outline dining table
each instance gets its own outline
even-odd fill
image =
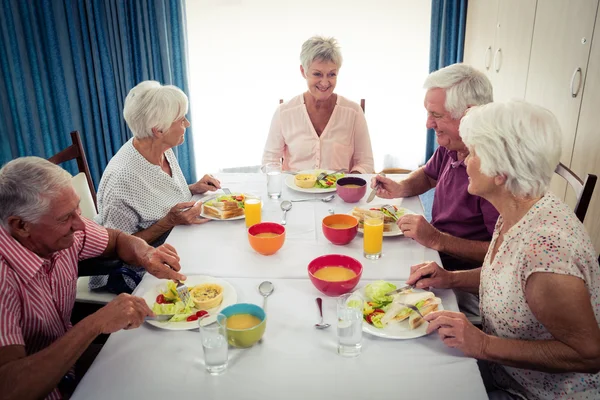
[[[394,340],[363,333],[361,354],[353,359],[337,355],[336,314],[336,298],[324,295],[315,288],[308,277],[307,266],[314,258],[328,254],[343,254],[359,260],[364,268],[357,290],[377,280],[385,280],[400,285],[408,278],[411,266],[426,261],[441,263],[438,253],[403,235],[384,238],[382,257],[376,261],[363,258],[363,241],[360,233],[349,244],[341,246],[330,243],[322,233],[322,219],[331,213],[351,213],[353,207],[392,204],[418,214],[424,214],[419,197],[396,199],[375,199],[367,205],[369,190],[357,204],[345,203],[338,195],[330,202],[321,201],[327,194],[304,193],[293,189],[287,174],[283,174],[282,196],[278,200],[267,197],[266,175],[259,173],[215,173],[222,186],[234,192],[260,196],[262,200],[262,221],[282,222],[281,200],[309,199],[315,201],[295,202],[287,215],[285,243],[278,252],[270,256],[259,255],[250,247],[244,219],[210,222],[199,225],[176,226],[166,241],[177,249],[183,274],[217,277],[228,282],[237,291],[237,301],[262,305],[263,299],[257,288],[265,279],[273,283],[275,290],[268,300],[266,330],[262,341],[247,350],[230,348],[228,369],[222,375],[212,376],[205,369],[202,346],[198,330],[175,331],[144,324],[138,328],[113,333],[78,386],[72,398],[77,399],[276,399],[359,399],[374,398],[455,399],[488,399],[476,360],[446,346],[435,333],[412,339]],[[133,294],[142,297],[165,282],[146,274]],[[434,289],[445,310],[458,311],[456,296],[452,290]],[[324,320],[332,325],[327,329],[314,329],[319,316],[315,302],[316,297],[322,297]],[[215,195],[207,193],[197,199],[206,200]],[[370,182],[371,175],[357,175]],[[390,176],[400,181],[404,175]]]

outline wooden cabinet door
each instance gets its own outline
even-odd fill
[[[494,101],[503,102],[515,98],[524,99],[528,75],[528,71],[537,0],[501,0],[498,11],[498,19],[496,27],[495,45],[491,68],[493,72]]]
[[[577,131],[571,165],[572,170],[583,179],[587,173],[591,173],[600,177],[600,128],[598,121],[600,110],[600,22],[597,19],[588,66],[588,71],[584,87]],[[593,241],[596,251],[600,253],[600,182],[597,182],[589,209],[585,218],[584,224]],[[575,197],[570,187],[567,191],[567,202],[574,208],[575,202]]]
[[[570,165],[582,94],[590,50],[590,46],[598,4],[598,0],[540,0],[537,7],[526,92],[526,101],[546,107],[556,115],[561,126],[563,136],[561,161],[566,165]],[[551,190],[564,200],[566,182],[557,176],[553,179]]]
[[[497,20],[499,0],[470,0],[468,4],[465,38],[464,57],[464,62],[487,74],[490,79],[492,76],[492,62],[495,32]]]

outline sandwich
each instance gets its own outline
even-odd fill
[[[406,209],[400,209],[396,206],[392,206],[396,211],[394,217],[386,210],[381,207],[375,207],[368,209],[364,209],[356,207],[352,210],[352,215],[359,220],[359,228],[364,230],[364,221],[365,217],[368,217],[371,211],[381,211],[384,215],[384,232],[390,232],[398,229],[396,226],[396,218],[399,218],[404,215]]]
[[[242,194],[232,194],[228,195],[222,195],[213,200],[211,200],[203,204],[203,213],[207,216],[220,219],[229,219],[245,215],[244,214],[244,202],[245,196]]]
[[[432,292],[403,292],[394,296],[393,301],[381,319],[382,324],[385,325],[393,321],[400,322],[408,319],[409,329],[415,329],[421,325],[424,321],[416,312],[406,306],[406,304],[416,306],[423,316],[437,310],[439,305],[440,299],[436,298]]]

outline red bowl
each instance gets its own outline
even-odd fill
[[[325,237],[334,244],[339,245],[345,245],[352,241],[357,234],[358,230],[358,219],[351,215],[343,214],[334,214],[326,217],[322,220],[322,229]],[[345,225],[348,227],[340,228],[332,227],[337,224]]]
[[[326,295],[331,296],[338,296],[352,291],[358,283],[362,275],[363,267],[359,261],[351,257],[337,254],[332,254],[319,257],[311,261],[308,266],[308,274],[311,281],[317,289]],[[334,282],[322,280],[314,276],[314,273],[320,269],[329,266],[340,266],[351,270],[356,273],[356,276],[350,280]]]
[[[248,239],[251,246],[254,250],[263,255],[271,255],[277,252],[282,247],[285,240],[285,227],[279,224],[270,222],[264,222],[253,225],[248,230]],[[271,233],[276,234],[276,236],[270,237],[257,237],[257,235],[261,233]]]
[[[364,179],[357,177],[344,177],[339,179],[336,183],[336,189],[338,196],[348,203],[355,203],[361,200],[366,193],[367,189],[367,183]],[[358,187],[349,187],[345,185],[358,185]]]

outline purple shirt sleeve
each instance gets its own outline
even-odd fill
[[[438,147],[434,154],[426,164],[424,168],[424,171],[431,179],[438,180],[442,167],[444,164],[444,159],[447,155],[447,151],[442,147]]]

